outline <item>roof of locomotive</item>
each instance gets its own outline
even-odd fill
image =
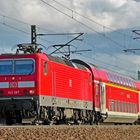
[[[83,65],[76,63],[73,62],[67,59],[54,56],[46,54],[45,54],[49,60],[54,62],[62,64],[68,66],[82,70],[86,70],[87,72],[87,68]]]

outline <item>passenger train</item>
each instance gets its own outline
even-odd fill
[[[139,123],[140,113],[140,82],[133,79],[108,70],[106,70],[84,62],[84,61],[76,59],[70,60],[64,59],[57,57],[51,56],[39,51],[31,53],[15,54],[1,54],[0,57],[0,122],[8,124],[22,123],[43,124],[53,124],[68,123],[77,124],[82,123],[97,124],[107,122],[107,123],[124,124],[130,124]]]

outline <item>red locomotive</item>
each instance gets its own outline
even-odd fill
[[[66,123],[90,123],[90,124],[102,122],[123,123],[134,123],[138,121],[139,117],[140,107],[139,109],[140,103],[139,99],[140,97],[140,83],[128,77],[122,76],[116,73],[98,68],[92,65],[86,63],[80,60],[72,60],[70,61],[56,57],[44,54],[39,51],[33,51],[28,53],[28,49],[26,49],[27,53],[23,54],[6,54],[0,55],[0,121],[6,121],[6,124],[31,122],[32,123],[46,123],[48,124],[53,123],[57,124],[61,122]]]

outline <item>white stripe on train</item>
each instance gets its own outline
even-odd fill
[[[30,87],[35,87],[35,82],[33,81],[23,81],[19,82],[16,83],[18,83],[17,86],[17,87],[21,88]],[[9,88],[10,86],[10,82],[0,82],[0,88]]]

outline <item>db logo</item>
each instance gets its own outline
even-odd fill
[[[16,82],[9,82],[9,88],[14,88],[18,87],[18,83]]]

